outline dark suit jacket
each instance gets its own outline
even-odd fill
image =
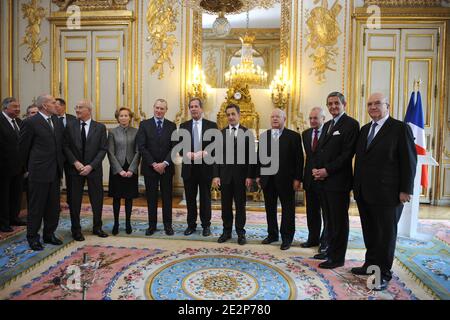
[[[313,128],[305,130],[302,134],[302,138],[305,154],[306,155],[304,171],[303,176],[303,189],[308,190],[311,186],[312,180],[313,182],[312,172],[315,160],[317,155],[318,147],[314,153],[312,150],[312,140]],[[326,134],[324,130],[325,126],[322,127],[322,132],[319,139],[319,143],[325,138]]]
[[[417,154],[415,146],[414,139],[411,129],[407,124],[389,117],[377,134],[368,149],[366,150],[367,139],[372,122],[363,126],[357,145],[356,152],[354,186],[354,193],[357,200],[362,195],[364,199],[368,204],[389,205],[395,206],[400,204],[399,193],[404,192],[409,194],[413,194],[414,183],[417,161]]]
[[[82,152],[81,129],[80,120],[72,122],[68,122],[64,132],[64,152],[66,159],[70,165],[69,175],[79,175],[79,173],[74,166],[75,161],[79,161],[85,165],[92,165],[93,170],[87,177],[101,176],[103,175],[102,162],[107,153],[107,134],[105,125],[95,121],[91,120],[90,126],[86,142],[85,153],[85,161],[82,160]]]
[[[317,169],[325,168],[329,175],[321,184],[325,191],[349,192],[352,188],[353,182],[353,177],[352,160],[355,153],[356,144],[359,134],[359,123],[354,119],[344,113],[328,135],[327,132],[332,120],[328,121],[324,126],[323,132],[326,136],[320,142],[317,150],[317,155],[314,159],[313,167]]]
[[[136,142],[139,150],[142,156],[141,173],[146,176],[153,175],[160,175],[152,168],[152,164],[166,161],[170,164],[165,170],[166,173],[173,175],[175,171],[171,156],[172,149],[176,142],[171,141],[172,134],[176,129],[176,124],[164,118],[161,138],[157,138],[157,128],[154,117],[152,118],[141,122],[139,128],[136,138]]]
[[[254,147],[254,143],[251,143],[250,138],[246,136],[244,141],[245,163],[243,164],[237,164],[237,160],[235,164],[227,164],[227,147],[227,138],[230,134],[229,128],[228,126],[221,130],[222,135],[223,139],[223,164],[214,164],[213,177],[219,177],[221,180],[221,184],[227,184],[231,183],[233,177],[234,181],[244,180],[247,178],[255,178],[255,164],[250,164],[250,152],[253,152],[256,160],[255,149],[252,150],[249,148]],[[243,132],[247,132],[249,130],[240,124],[238,132],[238,140],[239,138],[239,130],[241,130],[241,137]],[[234,154],[236,160],[237,154],[235,149]],[[242,150],[238,150],[237,152],[242,152]]]
[[[0,176],[15,176],[19,174],[23,171],[23,164],[21,161],[19,149],[19,138],[11,125],[5,117],[1,111],[0,112]],[[17,123],[20,129],[22,125],[22,120],[17,118]]]
[[[34,116],[29,118],[24,121],[21,129],[19,141],[22,163],[27,164],[27,170],[29,174],[28,178],[30,182],[43,182],[47,183],[52,182],[62,177],[63,163],[63,153],[62,149],[63,141],[63,126],[56,116],[52,116],[54,132],[44,117],[39,113]]]
[[[198,165],[201,166],[202,177],[206,179],[212,179],[213,173],[213,165],[203,163]],[[192,169],[195,164],[182,163],[182,171],[181,175],[183,179],[189,179],[192,173]],[[180,129],[185,129],[190,133],[191,139],[191,149],[193,152],[194,148],[193,137],[192,133],[193,119],[185,122],[180,125]],[[203,118],[202,123],[202,137],[207,129],[217,129],[217,125],[216,123]],[[204,142],[202,138],[202,149],[203,151],[209,144],[214,142],[214,138],[210,141],[205,141]],[[180,152],[180,155],[183,156],[183,152]]]
[[[280,137],[279,138],[279,166],[277,174],[274,175],[275,179],[275,183],[281,186],[292,187],[293,180],[298,180],[302,181],[303,177],[303,166],[304,162],[302,149],[301,134],[287,128],[284,128]],[[264,165],[258,160],[258,171],[257,175],[260,179],[261,186],[264,188],[268,183],[270,175],[262,175],[261,168],[271,166],[268,164]],[[265,139],[269,142],[272,137],[272,130],[268,130],[261,135],[260,142],[263,138],[262,135],[266,135]],[[268,154],[271,156],[277,156],[272,154],[270,142],[268,145]]]

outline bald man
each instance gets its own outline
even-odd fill
[[[282,215],[280,232],[282,241],[280,249],[285,250],[289,249],[294,238],[295,228],[295,192],[300,189],[302,179],[303,161],[302,143],[300,134],[285,127],[286,115],[284,111],[280,109],[274,109],[271,115],[271,129],[266,131],[260,137],[260,145],[259,148],[263,147],[261,144],[267,140],[268,154],[271,158],[271,164],[278,160],[278,170],[273,174],[264,173],[264,168],[269,166],[259,161],[258,165],[257,182],[262,189],[264,194],[267,221],[268,225],[268,236],[263,240],[262,244],[269,244],[279,240],[279,232],[277,218],[277,205],[278,199],[280,199],[282,210]],[[278,152],[272,151],[271,148],[276,142],[278,145]]]
[[[80,219],[80,215],[84,186],[87,181],[88,192],[93,214],[93,234],[103,238],[108,236],[102,229],[103,189],[103,175],[102,162],[106,155],[107,151],[107,134],[105,125],[95,121],[92,118],[92,103],[86,99],[78,102],[75,108],[77,117],[77,121],[68,122],[65,130],[64,149],[66,160],[71,166],[69,171],[70,179],[68,179],[70,186],[69,190],[71,203],[69,207],[71,218],[71,229],[74,240],[79,241],[84,241],[85,239],[81,231]]]
[[[48,244],[55,245],[61,245],[62,241],[56,237],[55,232],[59,222],[60,200],[60,179],[62,178],[63,162],[63,154],[62,150],[63,140],[63,127],[56,115],[56,102],[53,96],[47,94],[38,97],[35,104],[39,110],[36,115],[25,120],[20,134],[19,143],[22,160],[27,166],[26,171],[29,173],[28,178],[28,193],[29,197],[27,225],[27,239],[31,249],[37,251],[44,250],[40,240],[39,232],[42,222],[44,222],[43,235],[43,241]]]
[[[405,203],[410,201],[412,194],[417,161],[417,155],[411,128],[405,123],[391,118],[389,114],[390,106],[386,97],[380,93],[374,93],[369,98],[367,104],[367,111],[373,121],[363,126],[357,143],[354,179],[354,193],[360,215],[366,251],[365,262],[363,266],[352,269],[352,273],[359,275],[366,275],[368,266],[377,265],[381,271],[381,281],[373,290],[385,290],[392,277],[391,269],[393,263],[397,234],[397,225]]]

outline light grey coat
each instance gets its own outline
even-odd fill
[[[140,154],[136,142],[136,135],[138,131],[136,128],[130,127],[125,129],[119,126],[110,131],[108,138],[108,156],[112,173],[117,174],[121,172],[126,160],[129,165],[128,171],[132,171],[134,174],[138,174],[138,170],[140,159]]]

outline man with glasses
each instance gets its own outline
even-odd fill
[[[18,100],[12,97],[4,99],[1,106],[2,110],[0,113],[0,201],[0,232],[13,232],[12,226],[22,226],[27,224],[18,218],[20,210],[20,202],[22,190],[23,172],[23,168],[20,160],[19,147],[19,135],[22,122],[19,118],[20,114],[20,105]]]
[[[80,218],[81,206],[84,186],[87,181],[88,192],[93,214],[93,234],[103,238],[108,236],[102,229],[103,189],[103,175],[102,162],[106,155],[107,151],[107,134],[105,125],[95,121],[92,118],[92,103],[87,100],[82,100],[76,105],[75,109],[78,120],[68,124],[65,130],[64,149],[65,157],[71,166],[69,171],[70,179],[70,197],[71,201],[70,208],[72,237],[77,241],[84,241],[84,237],[81,231]]]
[[[410,201],[413,189],[417,160],[417,153],[411,128],[405,123],[394,119],[388,114],[390,106],[385,96],[381,93],[374,93],[369,98],[367,104],[367,110],[372,121],[362,127],[357,144],[356,151],[354,185],[353,189],[360,216],[365,245],[367,249],[363,266],[351,269],[352,273],[358,275],[367,275],[369,266],[379,266],[381,273],[381,280],[373,290],[385,290],[392,277],[391,267],[393,263],[397,234],[397,226],[405,203]]]

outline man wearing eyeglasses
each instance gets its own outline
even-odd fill
[[[381,273],[381,280],[373,290],[385,290],[392,277],[391,269],[393,263],[397,233],[397,225],[405,203],[410,201],[412,194],[417,161],[417,155],[413,135],[411,129],[406,123],[393,119],[389,114],[390,106],[386,97],[381,93],[374,93],[368,98],[367,109],[372,121],[363,126],[357,143],[355,164],[354,185],[354,194],[359,210],[366,249],[365,262],[363,266],[351,269],[352,273],[358,275],[366,275],[370,266],[379,266]]]
[[[71,229],[74,240],[79,241],[84,241],[84,237],[81,231],[80,218],[81,206],[84,186],[87,181],[88,192],[93,214],[93,233],[98,236],[103,238],[108,236],[102,229],[103,189],[103,177],[102,162],[106,155],[107,151],[107,134],[105,125],[95,121],[92,118],[92,103],[87,100],[82,100],[76,105],[75,109],[78,120],[67,124],[64,136],[64,153],[67,160],[71,165],[69,173],[70,177],[70,201]]]

